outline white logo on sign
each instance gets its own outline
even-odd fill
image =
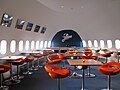
[[[64,33],[62,37],[63,37],[62,42],[64,42],[69,39],[72,38],[72,35],[67,34],[69,33]]]

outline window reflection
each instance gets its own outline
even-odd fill
[[[82,40],[83,46],[84,47],[88,46],[86,45],[86,41],[84,40]]]
[[[16,48],[16,41],[14,40],[12,40],[10,44],[10,50],[13,54],[15,52]]]
[[[94,47],[98,47],[98,41],[96,40],[94,40]]]
[[[120,49],[120,40],[115,40],[115,45],[116,49]]]
[[[36,49],[39,49],[39,41],[36,41]]]
[[[25,49],[28,50],[29,50],[29,41],[27,40],[25,44]]]
[[[47,48],[47,41],[45,41],[44,44],[44,48]]]
[[[112,41],[111,40],[107,40],[107,45],[109,49],[112,48]]]
[[[31,48],[33,51],[35,44],[35,42],[33,40],[31,43]]]
[[[91,47],[92,47],[92,43],[91,40],[88,40],[88,46]]]
[[[23,51],[23,41],[21,39],[19,42],[19,51]]]
[[[1,45],[0,51],[1,49],[1,54],[6,54],[7,50],[7,41],[6,40],[2,40],[1,43],[0,47]]]
[[[51,45],[51,41],[48,42],[48,46],[50,49]]]
[[[103,48],[104,48],[105,44],[104,46],[104,40],[100,40],[100,47]]]
[[[40,47],[42,50],[43,46],[43,41],[41,41],[40,43]]]

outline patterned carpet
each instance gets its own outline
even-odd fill
[[[58,90],[57,87],[57,79],[53,79],[49,77],[47,72],[45,71],[43,67],[36,71],[35,72],[34,70],[32,75],[25,75],[24,80],[23,78],[19,84],[9,86],[9,90]],[[93,66],[92,68],[91,66],[91,73],[95,74],[97,76],[94,78],[89,78],[85,77],[85,88],[89,90],[101,90],[102,88],[106,88],[107,86],[107,76],[105,75],[100,74],[97,69],[98,67]],[[82,82],[82,78],[78,78],[76,79],[68,77],[61,80],[61,90],[81,90]],[[112,89],[116,90],[120,90],[120,74],[116,75],[111,77],[111,85]],[[73,67],[69,66],[67,62],[65,62],[66,66],[70,69],[73,74],[74,70],[72,70]],[[81,69],[77,70],[77,73],[81,74],[81,70],[79,70]],[[87,69],[86,68],[85,73],[87,73]]]

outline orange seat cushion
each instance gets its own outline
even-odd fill
[[[106,52],[106,54],[113,54],[113,52]]]
[[[87,48],[83,51],[86,51],[83,53],[87,56],[92,56],[92,54],[93,54],[91,49]]]
[[[53,78],[64,78],[68,76],[69,74],[70,76],[70,70],[69,70],[66,68],[61,68],[56,66],[50,65],[49,64],[45,66],[45,70],[48,72],[50,77]]]
[[[51,50],[48,50],[49,55],[50,54],[51,54],[55,53]]]
[[[120,55],[120,52],[117,52],[117,55]]]
[[[39,53],[40,54],[34,54],[32,55],[36,58],[39,58],[43,56],[43,55]]]
[[[98,56],[80,56],[80,58],[85,59],[92,59],[97,60]]]
[[[21,58],[19,59],[14,60],[16,61],[12,61],[12,64],[15,65],[22,65],[25,61],[25,60]]]
[[[0,73],[4,73],[10,70],[11,67],[9,65],[1,64],[0,65]]]
[[[60,59],[68,59],[70,57],[63,55],[65,54],[59,53],[56,54],[58,55]]]
[[[112,55],[108,53],[109,54],[106,53],[105,54],[101,54],[102,57],[110,57]]]
[[[25,60],[25,62],[31,62],[35,59],[31,57],[30,57],[26,57]]]
[[[115,75],[119,73],[120,71],[120,63],[116,62],[111,62],[104,64],[97,69],[101,72],[100,73],[107,75]]]
[[[49,62],[50,63],[54,64],[58,64],[63,60],[61,59],[60,59],[58,55],[51,55],[47,57],[47,58]]]

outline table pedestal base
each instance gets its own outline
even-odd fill
[[[69,77],[74,78],[78,78],[82,77],[82,75],[75,72]]]
[[[89,90],[87,89],[83,89],[83,88],[80,90]]]
[[[114,90],[112,89],[100,89],[103,90]]]
[[[7,86],[2,86],[1,85],[0,90],[8,90],[10,88]]]
[[[17,79],[23,79],[25,77],[23,76],[22,76],[18,75],[20,76],[15,76],[12,78]]]
[[[86,77],[92,78],[96,77],[96,75],[89,73],[85,74]]]
[[[26,75],[27,74],[29,74],[30,75],[34,73],[32,72],[29,71],[22,73]]]
[[[8,85],[12,85],[20,83],[20,80],[9,79],[11,80],[7,80],[3,82],[3,84]]]

